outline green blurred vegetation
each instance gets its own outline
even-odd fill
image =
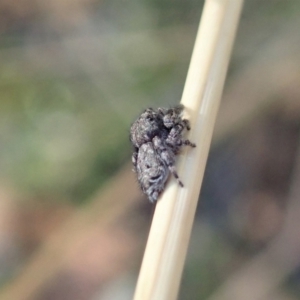
[[[0,111],[1,117],[0,138],[1,145],[0,160],[0,177],[14,185],[19,192],[46,194],[57,201],[65,200],[77,203],[85,202],[91,194],[103,184],[130,156],[131,149],[128,140],[128,129],[137,114],[147,106],[157,106],[163,103],[170,105],[178,102],[182,89],[193,40],[189,40],[190,44],[185,52],[186,56],[178,60],[178,55],[182,54],[182,50],[176,51],[174,56],[164,62],[164,57],[169,54],[161,47],[168,46],[163,37],[154,37],[153,32],[141,33],[146,30],[158,30],[164,27],[197,24],[202,6],[196,0],[185,3],[176,0],[170,7],[169,1],[157,2],[128,2],[128,8],[120,10],[118,1],[93,2],[89,0],[89,5],[81,7],[89,16],[88,26],[79,22],[72,28],[56,27],[47,19],[38,18],[41,10],[33,6],[24,11],[24,19],[18,19],[11,6],[11,18],[7,18],[0,42],[0,59],[2,67],[0,73]],[[88,35],[75,33],[74,29],[81,25]],[[104,31],[97,23],[97,17],[101,23],[108,29]]]
[[[91,0],[70,2],[60,1],[29,1],[23,2],[0,2],[1,20],[0,29],[0,187],[10,187],[17,196],[16,205],[39,216],[39,204],[47,212],[34,223],[29,216],[26,224],[34,231],[43,226],[43,218],[52,214],[51,203],[60,208],[90,203],[92,196],[130,160],[129,126],[145,107],[169,106],[178,103],[181,96],[204,1],[189,0],[185,1],[107,1]],[[204,195],[202,213],[197,219],[190,247],[179,299],[206,299],[237,269],[276,235],[277,226],[284,213],[288,196],[278,182],[289,188],[294,156],[297,116],[293,105],[283,117],[283,108],[275,106],[279,112],[272,114],[270,105],[263,109],[257,108],[257,116],[247,116],[248,128],[235,128],[229,139],[226,135],[219,145],[207,175],[206,188],[213,190]],[[293,65],[295,61],[280,61],[281,53],[298,54],[300,2],[295,0],[246,0],[225,88],[235,89],[240,74],[262,63]],[[6,266],[0,278],[4,283],[29,257],[23,244],[41,245],[43,241],[40,236],[32,238],[28,233],[9,233],[8,237],[17,236],[13,249],[21,253],[18,261]],[[268,205],[278,213],[275,226],[263,238],[255,236],[256,232],[264,232],[263,226],[256,228],[258,216],[250,210],[264,211],[264,205]],[[141,251],[131,256],[133,262],[128,273],[137,273],[142,250],[140,244],[146,234],[138,225],[135,236],[119,241]],[[286,89],[279,95],[268,94],[268,98],[285,99],[289,97],[298,99],[298,95],[283,70],[280,82],[288,82]],[[127,223],[151,222],[142,213],[154,210],[147,206],[124,217]],[[291,289],[299,296],[299,276],[295,275],[286,286]],[[251,90],[260,89],[256,85],[250,86],[246,79],[239,95],[241,100]],[[275,74],[262,72],[253,74],[258,83]],[[0,268],[8,256],[4,253],[0,258]],[[16,228],[26,227],[18,218]],[[237,213],[230,215],[227,210],[236,209]],[[286,164],[285,157],[291,157],[290,165]],[[244,207],[235,209],[236,202]],[[291,146],[282,150],[281,145]],[[290,39],[296,42],[285,44]],[[243,184],[238,191],[233,189]],[[235,99],[238,107],[240,99]],[[57,223],[55,218],[50,223]]]

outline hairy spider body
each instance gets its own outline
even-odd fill
[[[155,202],[160,194],[163,190],[167,179],[169,175],[169,171],[166,167],[165,162],[162,157],[158,155],[156,150],[151,142],[142,145],[138,153],[137,158],[136,170],[139,182],[142,190],[148,197],[151,202]]]
[[[134,147],[134,152],[132,156],[132,161],[142,190],[148,197],[151,202],[155,202],[163,191],[170,172],[171,172],[176,179],[179,185],[183,188],[183,184],[180,180],[175,167],[175,158],[183,146],[188,145],[192,147],[197,146],[188,140],[185,140],[181,137],[184,129],[190,130],[190,126],[188,120],[182,118],[181,114],[184,106],[180,105],[170,109],[160,108],[156,110],[150,108],[145,110],[136,121],[132,124],[130,132],[130,139]]]
[[[135,148],[139,148],[143,144],[147,142],[151,142],[154,137],[158,135],[168,137],[168,132],[167,128],[164,128],[163,120],[162,119],[160,113],[157,112],[150,108],[144,111],[139,118],[135,121],[131,127],[130,133],[130,137],[131,141]]]

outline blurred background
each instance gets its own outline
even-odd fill
[[[126,300],[132,298],[154,209],[138,189],[130,164],[131,148],[128,137],[129,126],[145,107],[170,106],[179,103],[182,92],[204,1],[155,1],[43,0],[33,1],[0,0],[0,204],[0,300]],[[300,2],[296,0],[245,0],[244,6],[213,139],[178,299],[226,299],[225,294],[236,295],[234,299],[289,300],[300,299],[300,101]]]

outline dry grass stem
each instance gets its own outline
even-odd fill
[[[199,29],[181,102],[186,108],[187,117],[191,122],[192,129],[189,138],[197,144],[197,148],[185,152],[179,161],[178,170],[185,187],[180,189],[173,179],[168,185],[157,205],[136,289],[135,300],[146,300],[155,299],[168,300],[175,299],[177,295],[190,235],[196,207],[216,117],[222,92],[231,51],[242,5],[242,0],[208,0],[205,4]]]

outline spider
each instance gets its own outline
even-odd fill
[[[138,181],[143,192],[147,195],[150,202],[155,203],[163,191],[170,172],[171,172],[176,179],[179,185],[184,187],[176,171],[175,164],[175,158],[179,153],[183,146],[187,146],[196,147],[196,145],[188,140],[182,139],[182,134],[184,129],[190,130],[189,120],[183,119],[181,115],[184,107],[179,105],[169,109],[163,108],[154,109],[150,108],[146,109],[132,125],[130,131],[130,139],[133,145],[134,149],[132,160],[134,166],[134,170],[137,174]]]

